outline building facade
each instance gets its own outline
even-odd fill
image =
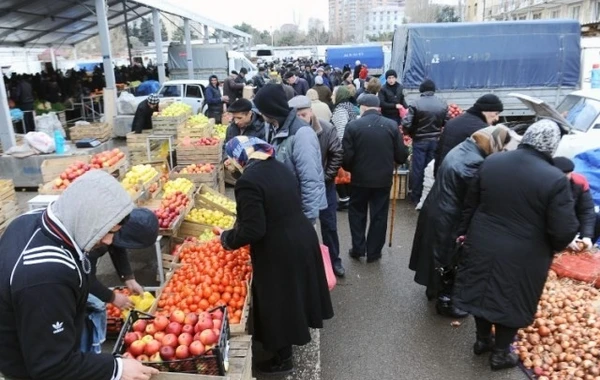
[[[600,0],[467,0],[465,12],[467,21],[486,21],[519,20],[552,19],[573,19],[577,20],[582,24],[592,23],[600,21]]]
[[[387,7],[402,7],[405,0],[329,0],[329,30],[337,38],[344,42],[362,42],[366,40],[368,34],[366,30],[372,31],[367,22],[370,11],[376,8]]]
[[[404,5],[400,6],[384,6],[376,7],[368,11],[366,17],[365,36],[376,36],[388,33],[393,33],[397,25],[404,23],[405,19]]]

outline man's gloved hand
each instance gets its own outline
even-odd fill
[[[578,244],[578,242],[580,242],[581,241],[578,236],[568,245],[568,249],[575,252],[580,252],[581,250]]]
[[[581,241],[585,246],[583,249],[583,251],[588,251],[592,249],[593,245],[592,241],[591,239],[586,237],[586,238],[581,239]]]
[[[139,295],[143,297],[144,290],[142,286],[134,279],[129,279],[131,280],[126,280],[125,283],[129,290],[134,294]]]

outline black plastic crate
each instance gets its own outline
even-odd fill
[[[188,373],[217,376],[225,376],[225,370],[224,363],[228,355],[228,342],[230,335],[230,330],[227,311],[226,307],[218,307],[209,311],[210,313],[220,308],[223,313],[223,320],[218,345],[207,351],[202,355],[185,359],[181,359],[159,362],[143,362],[143,364],[157,369],[162,372],[171,372]],[[126,333],[132,331],[132,325],[139,319],[145,319],[149,320],[154,319],[154,316],[137,310],[132,310],[123,327],[113,350],[113,354],[120,356],[124,351],[124,338]]]

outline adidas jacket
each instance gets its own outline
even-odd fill
[[[88,284],[89,262],[76,246],[69,235],[49,209],[25,214],[12,221],[0,239],[0,373],[10,378],[56,380],[84,379],[91,380],[118,380],[121,375],[121,359],[116,359],[110,354],[81,353],[79,349],[81,333],[84,327],[85,307],[88,294]]]

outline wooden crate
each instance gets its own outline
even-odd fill
[[[399,170],[394,176],[397,178],[393,179],[393,185],[395,182],[395,188],[392,184],[392,188],[390,191],[390,199],[398,199],[405,200],[408,193],[408,178],[409,172],[406,170]],[[396,195],[394,198],[394,192]]]
[[[212,118],[201,128],[189,128],[188,121],[181,125],[179,127],[177,131],[178,142],[180,142],[187,138],[191,139],[195,139],[207,137],[212,137],[213,133],[213,127],[216,121]]]
[[[171,271],[179,267],[179,256],[171,254],[173,250],[177,245],[181,245],[185,242],[183,238],[175,237],[170,237],[165,245],[161,248],[162,264],[164,273]],[[179,250],[182,248],[180,246]]]
[[[202,234],[207,231],[212,231],[212,226],[205,225],[196,223],[189,221],[184,220],[177,232],[177,237],[181,238],[192,237],[198,238]]]
[[[159,228],[159,235],[168,236],[177,236],[177,233],[181,225],[184,221],[185,217],[193,207],[193,203],[194,202],[190,201],[184,210],[183,209],[177,219],[173,222],[169,228]],[[159,209],[162,201],[163,200],[157,199],[152,199],[142,204],[141,207],[147,208],[153,211]]]
[[[222,194],[224,195],[225,193],[225,178],[224,165],[222,164],[219,165],[218,178],[218,191]]]
[[[157,129],[161,130],[168,129],[174,127],[176,134],[177,130],[177,127],[181,124],[185,123],[189,115],[184,114],[176,116],[162,116],[160,115],[156,116],[152,115],[152,126],[156,133]]]
[[[108,141],[112,136],[112,125],[105,123],[91,123],[93,124],[82,126],[74,126],[69,129],[69,135],[72,141],[78,141],[83,139],[90,138],[96,139],[100,141]]]
[[[16,200],[16,195],[13,181],[9,179],[0,179],[0,202],[7,201]]]
[[[44,160],[41,165],[40,168],[42,174],[43,182],[46,183],[58,178],[61,173],[69,166],[76,161],[80,161],[85,163],[89,163],[92,157],[91,155],[72,155],[74,156],[63,157],[51,159]]]
[[[213,194],[213,195],[231,200],[223,194],[215,190],[203,185],[200,188],[196,196],[195,201],[198,207],[205,207],[207,208],[221,211],[227,215],[235,216],[237,211],[230,211],[224,207],[219,204],[212,201],[205,197],[204,194],[209,193]]]
[[[248,283],[247,281],[247,292],[243,309],[242,308],[242,313],[239,324],[230,324],[230,331],[232,336],[244,335],[248,334],[248,322],[250,311],[251,306],[252,284],[252,277]]]
[[[230,338],[229,343],[229,369],[225,376],[212,376],[193,374],[189,374],[170,372],[161,372],[151,378],[154,380],[253,380],[252,373],[252,337],[249,335],[242,335]]]
[[[177,165],[169,174],[169,179],[185,178],[191,181],[198,187],[202,184],[206,184],[210,186],[214,186],[217,182],[217,173],[218,169],[216,167],[211,173],[186,174],[178,173],[187,165]]]
[[[38,191],[39,194],[44,195],[61,195],[64,191],[65,190],[55,189],[53,188],[54,184],[52,180],[49,182],[39,186]]]
[[[184,122],[183,122],[179,124],[165,124],[155,125],[153,124],[154,135],[169,136],[177,136],[179,130],[181,125],[184,125]]]
[[[220,140],[216,145],[208,146],[183,146],[183,144],[178,144],[176,148],[178,164],[189,164],[197,162],[212,163],[220,163],[222,160],[222,143]]]

